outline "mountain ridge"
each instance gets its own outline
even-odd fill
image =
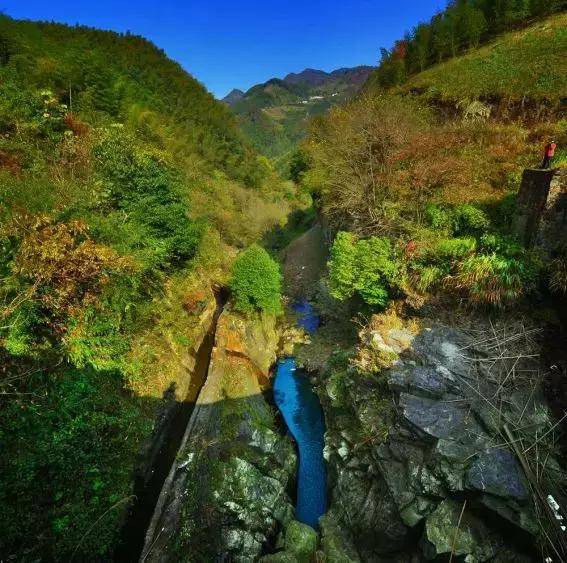
[[[345,81],[360,87],[364,84],[369,76],[376,68],[368,65],[359,65],[354,67],[342,67],[329,72],[318,69],[310,68],[306,68],[297,73],[293,72],[289,73],[283,78],[273,77],[264,82],[256,84],[245,91],[238,88],[233,88],[221,101],[231,106],[239,102],[251,92],[259,87],[274,84],[284,84],[292,86],[307,86],[312,88],[316,88],[325,85]]]
[[[241,96],[234,90],[222,100],[239,119],[241,129],[256,150],[271,158],[278,158],[290,152],[305,135],[308,121],[313,117],[325,113],[329,108],[348,101],[358,93],[374,70],[374,67],[361,65],[356,67],[348,68],[344,67],[328,72],[322,70],[307,68],[297,73],[289,73],[283,78],[272,78],[263,83],[252,86]]]

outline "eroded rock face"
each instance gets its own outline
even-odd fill
[[[207,381],[200,394],[175,466],[165,485],[146,539],[144,554],[145,561],[212,561],[217,559],[246,562],[258,559],[267,546],[275,544],[277,536],[293,518],[294,510],[288,491],[293,489],[296,459],[294,448],[288,438],[278,433],[271,408],[262,394],[262,386],[267,379],[269,367],[275,358],[278,338],[274,320],[267,318],[245,319],[226,311],[220,318]]]
[[[392,557],[397,561],[445,556],[450,553],[459,519],[461,523],[455,553],[468,561],[508,560],[530,561],[529,549],[518,546],[518,538],[523,538],[524,546],[530,544],[529,536],[537,534],[537,526],[524,474],[513,452],[506,447],[501,435],[504,420],[522,420],[541,430],[546,418],[544,405],[527,391],[508,396],[503,404],[495,407],[485,397],[493,397],[496,388],[488,374],[484,354],[465,333],[438,325],[420,332],[408,345],[391,367],[373,378],[352,369],[346,376],[323,379],[320,387],[327,423],[325,454],[329,464],[332,488],[330,514],[332,525],[322,526],[322,545],[327,553],[351,553],[345,561],[357,561],[351,548],[362,561],[378,561]],[[395,406],[392,418],[384,417],[384,404],[390,398]],[[520,558],[515,549],[525,552]]]
[[[452,500],[446,499],[441,502],[430,516],[426,519],[425,531],[423,539],[424,551],[427,557],[432,559],[437,556],[451,553],[453,549],[456,556],[467,556],[471,559],[479,561],[485,561],[493,557],[504,544],[498,535],[491,532],[489,528],[479,519],[462,508],[463,504]],[[458,534],[455,524],[459,522]]]

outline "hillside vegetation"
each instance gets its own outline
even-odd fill
[[[96,560],[111,555],[117,544],[123,515],[132,498],[133,471],[142,440],[150,435],[162,395],[175,380],[183,352],[191,344],[203,297],[213,282],[226,283],[236,246],[244,247],[281,222],[295,206],[293,186],[280,181],[265,158],[257,156],[242,137],[229,110],[155,46],[140,37],[46,23],[23,22],[0,17],[0,396],[0,438],[2,454],[0,477],[0,551],[3,557],[21,560]]]
[[[330,73],[313,69],[307,69],[299,73],[291,73],[283,79],[272,79],[263,84],[256,85],[243,94],[225,98],[238,118],[242,131],[258,151],[269,157],[286,159],[287,155],[306,134],[308,121],[315,116],[324,114],[329,108],[345,102],[353,97],[365,82],[373,67],[360,66],[350,69],[339,69]]]
[[[451,100],[475,99],[480,98],[489,100],[500,98],[510,101],[519,101],[524,100],[546,102],[556,108],[567,95],[567,61],[565,55],[567,48],[567,14],[563,13],[535,24],[525,29],[505,34],[489,44],[462,56],[432,67],[409,79],[400,89],[405,92],[412,91],[422,92],[430,96]]]
[[[435,294],[449,296],[482,308],[515,306],[534,293],[565,260],[564,256],[554,257],[552,264],[538,252],[524,248],[512,231],[516,195],[524,168],[539,165],[544,144],[553,138],[560,146],[555,163],[564,164],[567,139],[567,123],[562,116],[561,101],[567,92],[565,86],[567,51],[565,13],[537,22],[525,29],[501,36],[489,45],[433,67],[387,89],[376,85],[374,75],[360,98],[313,122],[308,140],[302,146],[299,173],[303,186],[313,191],[324,216],[336,236],[331,255],[329,284],[331,295],[343,301],[354,298],[367,307],[380,309],[396,298],[426,299]],[[525,92],[526,111],[521,110]],[[518,102],[517,106],[505,105],[512,100]]]
[[[565,0],[542,1],[538,0],[450,0],[445,9],[434,15],[429,22],[419,23],[390,49],[381,49],[381,62],[369,81],[373,85],[387,88],[401,84],[410,76],[423,71],[429,67],[477,48],[481,45],[506,32],[531,25],[536,20],[564,10],[567,6]],[[512,57],[512,67],[503,64],[500,69],[503,81],[511,75],[514,60]],[[555,57],[552,43],[546,52],[547,56]]]

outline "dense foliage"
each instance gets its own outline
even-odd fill
[[[382,49],[382,56],[379,67],[372,78],[374,83],[386,88],[403,83],[409,75],[421,72],[431,65],[456,56],[469,49],[473,48],[499,34],[531,23],[534,18],[542,17],[567,8],[565,0],[542,1],[538,0],[451,0],[446,9],[438,13],[427,23],[420,23],[390,50]],[[546,45],[547,49],[552,51],[554,46]]]
[[[231,258],[236,252],[229,244],[248,245],[281,222],[294,205],[294,186],[279,179],[266,159],[256,155],[243,140],[230,111],[151,43],[139,37],[46,23],[21,22],[0,16],[0,304],[0,445],[3,455],[0,477],[0,553],[14,559],[95,560],[112,555],[120,535],[120,524],[132,495],[134,467],[142,440],[148,437],[163,394],[176,380],[180,360],[196,326],[191,302],[203,300],[202,288],[228,277]]]
[[[503,307],[515,304],[538,289],[544,276],[549,276],[551,290],[558,291],[563,285],[563,259],[559,256],[549,265],[517,241],[512,230],[516,192],[519,187],[522,170],[538,163],[543,145],[551,138],[557,139],[560,147],[567,143],[567,125],[556,112],[546,110],[546,103],[526,105],[532,109],[512,121],[506,112],[492,112],[491,104],[465,97],[466,92],[441,102],[437,96],[412,91],[410,85],[419,82],[426,74],[430,92],[446,82],[445,69],[462,67],[469,58],[476,57],[469,70],[479,84],[509,84],[503,75],[510,54],[524,49],[514,68],[514,79],[522,83],[516,90],[530,92],[547,71],[539,65],[541,48],[553,49],[555,60],[565,59],[564,15],[560,14],[515,34],[505,35],[499,39],[500,74],[490,75],[492,51],[481,50],[419,74],[399,90],[369,89],[358,99],[311,123],[310,136],[292,160],[294,175],[305,190],[310,190],[327,223],[336,234],[329,266],[330,293],[340,299],[357,297],[372,307],[383,308],[396,293],[428,295],[443,293],[473,306]],[[456,69],[451,78],[453,90],[463,87]],[[558,40],[550,46],[540,44],[549,33]],[[463,7],[465,3],[453,3],[447,13]],[[563,153],[559,151],[556,165],[563,162]],[[557,96],[561,89],[554,88],[550,95]],[[501,93],[492,88],[496,101]]]
[[[276,315],[281,313],[281,300],[282,278],[279,265],[268,253],[265,249],[257,245],[252,245],[238,257],[234,264],[230,285],[234,298],[235,308],[241,312],[248,313],[259,311]]]
[[[505,306],[516,302],[535,288],[543,266],[536,254],[529,253],[511,237],[498,234],[487,215],[478,207],[468,204],[441,207],[431,204],[427,210],[427,216],[419,231],[420,238],[404,243],[403,239],[380,237],[357,238],[350,232],[337,232],[331,251],[329,267],[330,294],[341,301],[357,296],[374,308],[383,309],[393,297],[416,291],[421,293],[439,290],[449,291],[462,296],[471,304],[482,306]]]
[[[370,305],[384,308],[400,280],[400,274],[397,261],[388,238],[371,237],[367,239],[356,240],[353,234],[346,232],[339,232],[334,241],[331,251],[331,259],[329,263],[331,295],[341,301],[352,297],[356,294]]]

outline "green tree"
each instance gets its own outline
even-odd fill
[[[453,54],[455,50],[454,30],[450,18],[445,14],[440,14],[432,20],[432,46],[433,54],[437,61],[439,62]]]
[[[278,315],[282,312],[281,301],[282,277],[278,263],[269,255],[267,251],[258,245],[254,244],[241,254],[237,259],[234,265],[230,285],[234,297],[236,310],[246,313],[260,311],[270,314]]]
[[[310,166],[310,159],[308,153],[300,148],[301,149],[296,150],[291,157],[289,165],[289,175],[290,179],[297,183],[299,183]]]
[[[423,71],[428,64],[430,56],[431,46],[431,26],[423,23],[417,26],[414,30],[411,42],[408,47],[408,57],[412,57],[412,70],[419,71]]]
[[[472,4],[469,0],[464,0],[457,5],[457,29],[458,41],[461,47],[473,48],[478,46],[483,35],[488,28],[486,19],[483,12]]]
[[[343,232],[338,232],[331,250],[331,259],[329,264],[331,295],[340,300],[348,299],[358,294],[367,304],[380,307],[386,307],[392,291],[399,285],[399,269],[389,239],[377,237],[357,240],[353,233]]]
[[[407,72],[405,63],[406,45],[404,41],[398,41],[391,51],[383,48],[381,50],[381,58],[378,71],[378,82],[383,88],[387,89],[400,84],[407,78]]]

